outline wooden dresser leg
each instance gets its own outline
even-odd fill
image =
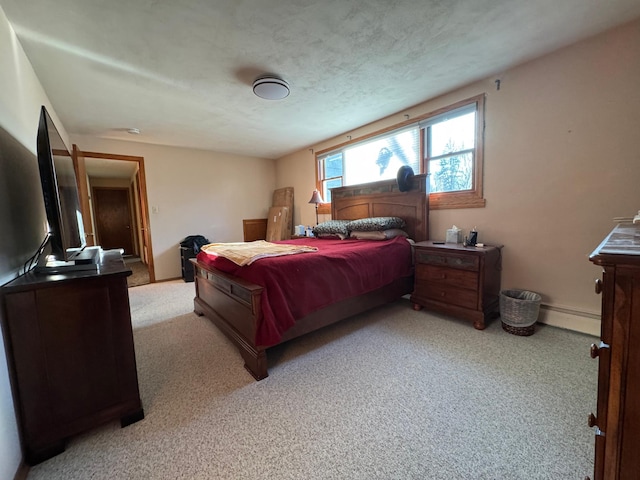
[[[197,302],[194,301],[194,313],[199,316],[204,316],[204,313],[202,309],[198,306]]]
[[[123,428],[136,422],[140,420],[144,419],[144,413],[143,409],[140,409],[140,410],[131,414],[125,416],[120,419],[121,428]]]
[[[66,440],[63,439],[52,443],[46,447],[42,447],[38,449],[34,449],[28,446],[26,447],[25,456],[25,461],[29,466],[33,466],[51,458],[65,451],[66,444]]]
[[[245,367],[256,380],[261,380],[268,377],[267,364],[267,358],[265,350],[260,350],[255,353],[246,351],[241,349],[240,353],[245,361]]]

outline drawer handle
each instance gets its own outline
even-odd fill
[[[590,354],[591,358],[597,358],[600,354],[600,350],[610,348],[610,346],[603,342],[601,340],[599,345],[593,344],[591,344],[590,350]]]
[[[595,282],[595,293],[597,294],[601,294],[602,290],[602,280],[600,279],[596,279]]]
[[[604,437],[606,433],[602,431],[597,425],[597,419],[593,413],[590,413],[588,417],[588,422],[587,422],[589,427],[595,427],[595,435]]]

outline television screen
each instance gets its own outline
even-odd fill
[[[37,150],[41,181],[46,213],[49,227],[51,255],[60,261],[72,261],[74,256],[80,253],[86,244],[75,173],[72,157],[44,106],[41,110],[41,114],[37,138]]]

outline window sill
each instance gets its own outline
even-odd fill
[[[446,209],[477,208],[484,208],[486,205],[486,200],[483,198],[470,195],[464,195],[454,196],[450,194],[445,196],[437,194],[430,194],[429,203],[429,210]]]

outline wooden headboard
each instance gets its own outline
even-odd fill
[[[395,179],[335,188],[331,190],[332,206],[332,219],[342,219],[351,220],[372,217],[394,216],[403,218],[407,224],[406,230],[412,240],[419,241],[428,240],[429,236],[428,221],[429,209],[427,189],[427,174],[413,176],[411,183],[411,189],[406,192],[401,192]]]

